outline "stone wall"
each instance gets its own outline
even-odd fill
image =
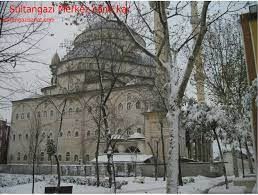
[[[182,166],[182,176],[196,176],[200,175],[210,177],[215,177],[222,176],[222,163],[203,163],[183,162],[181,168]],[[135,164],[128,164],[122,163],[124,164],[116,164],[116,172],[117,176],[135,176],[135,173],[137,176],[154,177],[155,175],[155,166],[152,164],[137,164],[135,172]],[[61,175],[66,176],[64,175],[79,176],[95,176],[95,166],[91,164],[88,165],[65,165],[61,166]],[[0,173],[23,174],[32,174],[32,165],[20,164],[14,164],[10,165],[0,164]],[[42,165],[38,166],[35,166],[35,174],[56,174],[56,165],[52,165],[52,169],[50,165]],[[100,164],[99,167],[101,176],[107,176],[106,168],[104,164]],[[158,167],[158,176],[161,177],[163,176],[163,165],[159,164]]]
[[[232,153],[230,152],[225,152],[224,155],[224,160],[229,163],[226,164],[226,169],[227,175],[231,176],[234,175],[233,160]],[[244,170],[245,174],[250,174],[249,164],[248,159],[244,158],[243,160],[244,164]],[[243,170],[241,158],[237,158],[238,167],[238,171],[241,176],[242,173],[242,168]],[[255,167],[255,163],[253,162],[252,161],[253,169],[254,173],[256,171]]]

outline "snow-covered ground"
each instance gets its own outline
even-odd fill
[[[229,183],[228,189],[227,190],[225,185],[215,187],[211,189],[210,189],[208,193],[211,194],[244,194],[246,190],[247,189],[243,186],[234,186],[233,183]]]
[[[165,193],[165,183],[162,178],[158,178],[158,182],[153,178],[146,177],[143,184],[137,183],[134,182],[134,177],[121,177],[116,180],[124,180],[128,181],[128,185],[123,185],[121,190],[117,190],[118,193]],[[197,177],[185,177],[184,180],[194,180],[194,182],[191,182],[179,187],[179,193],[202,193],[212,187],[224,181],[224,177],[213,178],[209,178],[201,176]],[[61,186],[68,185],[73,185],[73,193],[89,194],[104,193],[109,193],[112,191],[108,188],[94,186],[80,185],[69,183],[63,183],[62,181]],[[0,188],[0,193],[20,193],[18,194],[27,193],[31,193],[32,183],[22,184],[18,185],[13,182],[13,186],[4,187]],[[35,193],[44,193],[45,186],[50,186],[49,183],[50,176],[43,176],[45,179],[45,181],[40,181],[35,183]],[[17,178],[28,178],[28,175],[20,175],[0,174],[3,178],[8,178],[8,180],[12,181],[12,177],[15,177],[15,181]],[[42,176],[39,177],[42,178]]]

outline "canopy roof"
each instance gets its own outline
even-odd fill
[[[121,154],[117,153],[119,154],[113,154],[113,161],[116,162],[136,162],[141,163],[139,162],[144,162],[149,159],[152,158],[152,155],[140,154],[134,154],[136,153],[128,154],[124,154],[126,153]],[[98,161],[101,163],[107,163],[107,156],[105,153],[104,155],[100,155],[98,158]],[[94,163],[96,161],[95,157],[94,159],[90,161]]]

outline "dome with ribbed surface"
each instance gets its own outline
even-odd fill
[[[93,58],[97,55],[99,58],[110,59],[112,60],[117,59],[117,60],[121,59],[137,64],[143,64],[145,65],[154,64],[153,60],[148,56],[144,53],[138,50],[132,38],[128,35],[127,31],[124,26],[119,25],[117,22],[111,21],[107,21],[101,20],[101,21],[94,23],[88,27],[80,34],[76,37],[73,43],[73,49],[68,52],[66,56],[64,56],[63,60],[69,60],[77,58]],[[131,32],[139,44],[146,48],[146,44],[142,37],[131,29]]]

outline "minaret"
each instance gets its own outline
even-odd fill
[[[195,77],[197,93],[197,101],[200,102],[205,102],[204,83],[204,70],[203,66],[201,52],[202,54],[202,49],[201,49],[197,57],[195,64]],[[191,16],[192,14],[191,22],[192,28],[194,31],[194,33],[197,33],[199,30],[198,26],[199,22],[198,12],[197,1],[191,1]],[[195,41],[197,40],[197,36],[196,35],[194,39]]]
[[[57,78],[57,74],[56,76],[57,72],[57,66],[60,62],[60,58],[57,52],[56,52],[52,58],[51,63],[51,65],[49,66],[51,70],[52,75],[51,84],[54,85],[56,84]]]
[[[194,75],[196,83],[197,97],[197,101],[198,103],[205,102],[204,81],[205,77],[204,76],[204,69],[202,59],[202,47],[196,59],[195,66],[195,75]],[[203,161],[207,161],[212,160],[212,155],[213,152],[212,147],[212,143],[208,141],[203,137],[203,138],[198,140],[195,144],[195,152],[196,150],[195,156],[198,160]],[[199,29],[198,25],[200,21],[199,17],[198,16],[198,2],[196,1],[191,1],[191,13],[192,17],[190,23],[191,21],[192,28],[194,32],[194,33],[198,33]],[[194,39],[195,42],[197,39],[197,35]],[[191,151],[193,148],[192,147],[191,145]]]

